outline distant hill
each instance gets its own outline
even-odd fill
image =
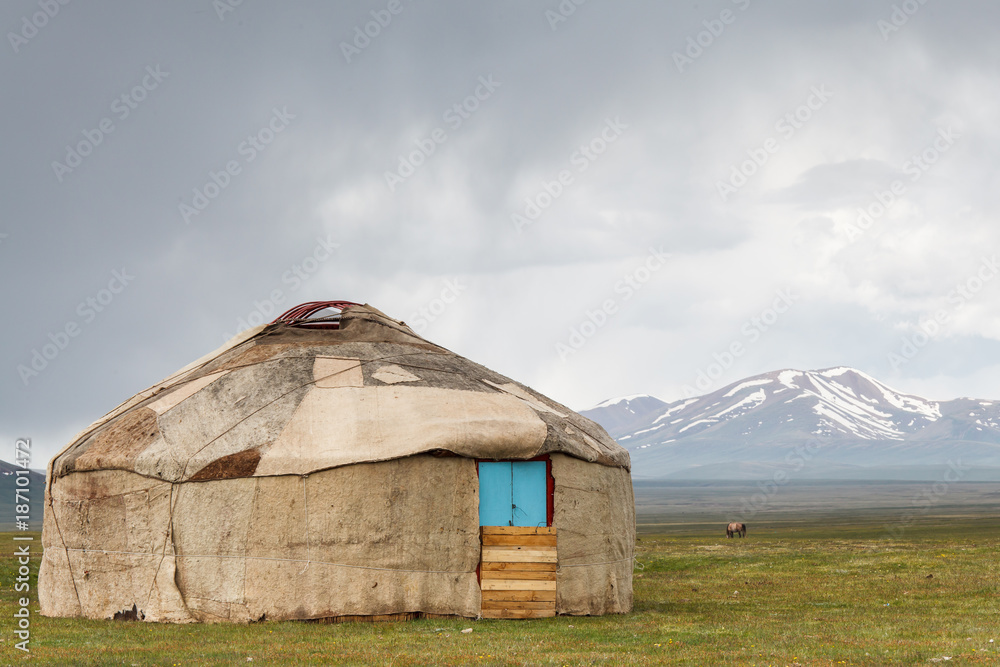
[[[16,529],[16,506],[16,479],[15,470],[22,470],[19,466],[0,460],[0,531],[12,531]],[[29,526],[30,530],[41,530],[45,481],[45,472],[30,469],[28,476],[29,480],[28,493],[30,509],[30,517]]]
[[[796,478],[857,479],[942,479],[950,464],[956,466],[949,479],[961,474],[963,479],[1000,480],[1000,401],[963,398],[939,403],[899,392],[860,371],[842,367],[814,371],[780,370],[744,379],[704,396],[667,403],[650,396],[632,396],[606,401],[581,413],[603,425],[616,440],[630,451],[635,478],[720,479],[768,479],[778,470]]]

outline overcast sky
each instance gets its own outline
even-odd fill
[[[999,201],[1000,5],[989,1],[718,0],[695,2],[331,2],[9,0],[0,5],[2,109],[0,258],[3,352],[0,385],[0,458],[11,460],[15,437],[32,437],[38,468],[79,430],[127,398],[223,343],[227,336],[307,300],[343,299],[370,303],[434,341],[580,410],[617,394],[648,393],[669,401],[778,368],[856,367],[902,390],[941,400],[964,395],[1000,399]]]

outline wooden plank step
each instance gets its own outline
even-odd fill
[[[481,563],[481,571],[540,571],[555,572],[557,568],[557,563],[532,563],[528,562],[520,563],[498,562]]]
[[[523,527],[501,526],[481,526],[482,535],[491,534],[522,535],[555,535],[557,530],[553,527]]]
[[[483,548],[492,550],[496,552],[501,552],[514,553],[528,551],[536,551],[550,553],[556,553],[558,549],[554,546],[546,545],[487,545]]]
[[[523,562],[546,563],[557,563],[557,553],[555,549],[546,550],[540,549],[516,549],[511,550],[500,547],[487,547],[482,550],[482,562],[503,562],[514,563]]]
[[[505,571],[502,570],[498,571],[481,571],[481,579],[510,580],[526,580],[549,581],[556,581],[556,572],[543,572]]]
[[[504,546],[508,545],[519,546],[548,546],[555,547],[557,543],[557,535],[516,535],[484,534],[482,537],[482,544],[488,546]]]
[[[515,619],[538,618],[555,617],[555,610],[514,609],[485,609],[481,611],[482,618],[505,619]]]
[[[482,606],[482,610],[491,609],[538,609],[555,611],[555,601],[483,601]]]
[[[501,579],[484,579],[480,582],[482,591],[491,591],[502,590],[506,591],[517,590],[531,591],[535,590],[542,591],[555,591],[557,582],[553,581],[502,580]]]
[[[553,603],[556,601],[556,591],[524,590],[483,590],[481,593],[483,601],[547,601]]]

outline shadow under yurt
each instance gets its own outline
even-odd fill
[[[404,618],[440,616],[511,618],[622,613],[631,610],[635,520],[628,454],[600,426],[526,387],[429,342],[372,307],[342,301],[299,305],[272,323],[252,329],[123,404],[85,430],[49,463],[39,595],[44,616],[111,618],[127,610],[142,620],[167,622],[240,622],[289,619]]]

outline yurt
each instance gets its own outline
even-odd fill
[[[631,610],[635,526],[629,455],[599,425],[526,387],[428,341],[371,306],[344,302],[316,302],[296,307],[269,324],[248,331],[124,403],[86,429],[49,462],[39,588],[42,614],[55,617],[128,618],[161,622],[249,622],[290,619],[375,620],[441,616],[512,618],[620,613]]]

